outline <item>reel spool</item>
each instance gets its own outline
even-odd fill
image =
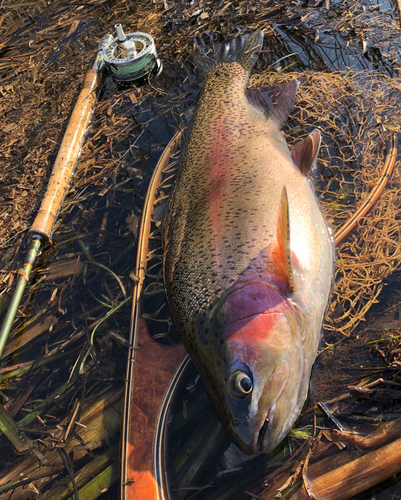
[[[149,34],[140,32],[125,34],[121,24],[116,24],[115,27],[117,34],[117,38],[113,39],[105,48],[103,52],[103,60],[110,70],[114,79],[120,82],[129,82],[141,79],[155,72],[155,74],[152,79],[158,76],[162,70],[162,64],[157,54],[154,40]]]

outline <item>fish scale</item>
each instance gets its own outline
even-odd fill
[[[314,133],[293,151],[299,165],[295,165],[280,128],[288,112],[298,83],[290,82],[276,89],[266,89],[260,93],[246,89],[249,73],[261,44],[263,34],[256,32],[208,52],[198,49],[195,59],[204,72],[204,84],[184,149],[176,181],[163,224],[164,278],[167,299],[177,331],[197,367],[220,420],[245,453],[270,452],[281,441],[298,415],[306,398],[311,367],[317,351],[322,320],[330,289],[333,269],[333,248],[330,236],[305,171],[306,163],[309,171],[317,153],[321,135]],[[242,393],[241,379],[246,387],[253,387],[249,394]]]

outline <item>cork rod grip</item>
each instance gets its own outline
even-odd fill
[[[87,73],[84,82],[83,87],[80,93],[73,111],[63,139],[48,183],[48,187],[37,215],[30,230],[30,234],[39,234],[51,240],[52,235],[55,222],[68,189],[71,177],[74,171],[81,148],[84,140],[85,134],[95,106],[97,96],[96,89],[99,82],[99,77],[100,73],[95,69],[90,69]]]

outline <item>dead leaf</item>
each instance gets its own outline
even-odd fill
[[[130,215],[126,217],[125,222],[127,223],[128,227],[128,228],[133,234],[137,234],[138,224],[139,224],[139,220],[137,217]]]
[[[132,104],[135,104],[137,101],[137,97],[135,93],[136,92],[132,92],[128,94],[127,94],[129,99],[130,99]]]
[[[77,19],[73,21],[67,35],[67,38],[73,33],[75,32],[79,25],[80,21],[80,20]]]
[[[19,126],[18,125],[17,123],[9,123],[3,127],[3,132],[6,134],[10,132]]]

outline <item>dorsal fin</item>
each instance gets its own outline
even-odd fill
[[[294,283],[292,262],[291,258],[290,241],[289,209],[288,199],[286,187],[284,186],[282,190],[276,233],[278,254],[279,260],[281,264],[281,270],[284,275],[288,291],[293,292],[294,290]]]
[[[296,144],[292,151],[292,157],[294,164],[298,167],[302,174],[306,177],[308,176],[311,169],[316,160],[319,151],[321,139],[321,135],[319,130],[315,129],[307,138],[300,142]]]
[[[271,118],[275,121],[277,125],[280,129],[285,122],[293,105],[294,98],[299,84],[298,80],[294,79],[279,86],[259,89],[247,88],[245,92],[249,100],[256,106],[261,109]]]

